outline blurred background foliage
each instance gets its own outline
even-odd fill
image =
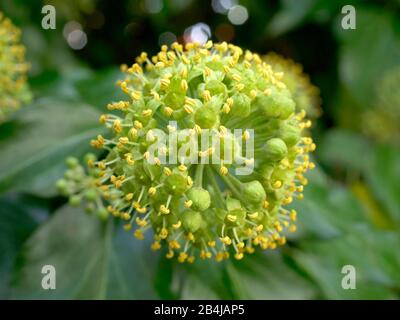
[[[249,299],[398,299],[400,295],[400,134],[400,0],[355,1],[289,0],[274,1],[226,0],[199,1],[191,0],[130,0],[122,1],[86,0],[63,1],[59,0],[1,0],[0,8],[22,31],[31,68],[29,82],[34,94],[34,101],[0,126],[0,298],[80,298],[139,299],[150,298],[191,299],[200,298]],[[120,94],[115,85],[121,63],[132,63],[141,50],[156,53],[161,44],[187,40],[187,37],[231,42],[262,54],[273,51],[302,64],[312,81],[321,90],[323,114],[312,129],[318,148],[315,157],[317,168],[310,174],[304,200],[293,205],[299,211],[299,227],[286,246],[273,252],[258,253],[239,262],[227,261],[220,264],[202,260],[189,266],[167,260],[148,249],[148,243],[137,241],[112,220],[103,223],[70,206],[55,192],[54,183],[65,172],[64,160],[67,155],[81,156],[89,150],[88,140],[101,130],[97,122],[98,116],[108,102],[118,99]],[[57,290],[41,290],[41,267],[47,264],[55,265],[57,272]],[[341,29],[341,8],[349,3],[356,7],[357,30]],[[44,4],[54,5],[57,11],[57,30],[43,30],[41,9]],[[341,285],[343,265],[353,265],[357,271],[357,290],[343,290]]]

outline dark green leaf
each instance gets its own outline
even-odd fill
[[[97,218],[89,216],[79,209],[66,206],[61,209],[28,240],[20,257],[13,284],[13,297],[20,299],[103,299],[108,298],[119,299],[148,299],[156,297],[153,286],[153,277],[156,255],[149,250],[148,243],[138,241],[118,227],[114,226],[112,218],[106,223],[100,222]],[[56,290],[44,290],[41,286],[42,275],[41,270],[44,265],[51,265],[55,267],[56,273]]]
[[[0,192],[6,189],[21,190],[44,195],[54,194],[54,182],[64,174],[64,159],[69,156],[81,156],[91,149],[89,143],[90,139],[103,132],[102,128],[98,123],[99,112],[89,106],[76,103],[71,103],[53,100],[42,100],[21,110],[15,121],[10,122],[0,127],[0,147],[1,151],[0,166]]]

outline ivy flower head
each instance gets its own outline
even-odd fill
[[[166,258],[176,257],[181,262],[192,262],[197,257],[203,259],[214,258],[218,261],[232,256],[239,260],[256,248],[273,249],[285,243],[285,230],[295,231],[296,212],[286,207],[295,199],[303,199],[303,187],[308,183],[303,173],[314,166],[307,154],[316,148],[311,138],[302,136],[302,130],[311,126],[304,110],[298,111],[288,86],[282,81],[283,73],[277,72],[258,55],[230,44],[208,42],[203,46],[196,43],[181,44],[175,43],[170,48],[163,46],[158,54],[152,57],[143,52],[132,66],[121,66],[127,77],[118,84],[126,95],[126,100],[110,103],[107,108],[113,113],[101,115],[100,120],[110,131],[108,137],[98,136],[91,141],[92,146],[105,151],[105,156],[97,160],[92,154],[87,156],[87,174],[74,158],[68,160],[69,168],[64,179],[57,183],[63,193],[71,195],[70,200],[74,205],[85,199],[88,210],[106,219],[109,214],[123,221],[125,229],[133,233],[136,238],[143,239],[147,232],[155,237],[151,249],[167,248]],[[211,132],[211,138],[204,139],[204,132]]]
[[[26,76],[29,66],[25,61],[25,47],[20,42],[21,31],[12,24],[11,20],[5,17],[1,11],[0,13],[0,122],[4,121],[7,118],[8,114],[22,107],[20,106],[30,101],[31,97],[26,81]]]
[[[369,136],[380,142],[388,143],[396,145],[400,145],[400,128],[399,124],[400,120],[400,92],[398,88],[400,81],[400,65],[384,73],[382,80],[377,83],[376,98],[372,107],[365,112],[362,117],[362,130]]]

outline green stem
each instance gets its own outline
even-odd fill
[[[213,194],[215,197],[216,202],[217,202],[220,208],[225,208],[225,201],[221,194],[220,189],[216,180],[214,174],[209,166],[206,167],[206,172],[208,179],[211,184],[213,190]]]
[[[243,204],[245,203],[242,197],[240,192],[236,187],[234,184],[238,183],[232,179],[232,178],[229,174],[226,176],[221,175],[222,180],[223,180],[226,185],[237,199],[239,199]],[[216,170],[218,169],[213,168]]]
[[[198,164],[196,167],[195,175],[194,180],[194,185],[197,187],[202,187],[203,177],[204,168],[204,164]]]

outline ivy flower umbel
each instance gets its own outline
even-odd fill
[[[76,204],[86,198],[88,211],[95,211],[104,219],[110,214],[124,221],[125,229],[132,231],[136,238],[142,239],[148,230],[152,230],[154,238],[152,249],[157,250],[165,245],[168,249],[167,258],[177,257],[180,262],[192,262],[197,254],[202,259],[214,257],[219,261],[232,255],[239,260],[246,253],[252,253],[256,247],[273,249],[285,243],[284,229],[295,231],[296,212],[285,207],[296,198],[302,199],[303,186],[308,184],[303,172],[314,166],[307,153],[316,149],[311,137],[302,137],[302,130],[311,126],[311,121],[306,119],[305,111],[296,112],[291,93],[282,81],[282,72],[277,73],[257,55],[230,44],[208,42],[203,46],[191,42],[184,47],[176,42],[170,48],[163,46],[158,54],[150,58],[143,52],[132,66],[121,66],[127,77],[119,84],[128,99],[109,104],[108,109],[117,112],[100,116],[100,121],[112,132],[108,138],[100,135],[91,142],[92,146],[106,151],[106,156],[98,160],[92,155],[87,155],[88,172],[86,176],[76,159],[69,159],[65,179],[59,181],[58,186],[63,193],[71,195],[70,201]],[[245,163],[254,163],[254,171],[248,175],[235,175],[235,169],[244,163],[194,164],[183,155],[176,164],[165,164],[157,158],[172,153],[166,144],[151,164],[148,160],[151,146],[159,141],[154,136],[155,129],[180,134],[186,131],[200,133],[206,129],[211,129],[218,133],[221,143],[231,144],[233,151],[236,147],[228,130],[244,128],[243,140],[249,139],[248,129],[254,129],[254,158],[244,158]],[[198,152],[197,158],[211,157],[216,150],[209,148]],[[171,127],[169,120],[176,120],[177,126]],[[189,143],[184,139],[179,146]]]
[[[4,17],[2,12],[0,12],[0,123],[5,120],[8,114],[20,108],[20,106],[30,101],[31,95],[26,82],[26,76],[29,66],[25,61],[25,47],[20,44],[20,39],[21,33],[19,29],[13,25],[10,19]]]
[[[400,128],[399,124],[400,120],[400,92],[398,88],[400,81],[400,65],[384,73],[382,80],[377,82],[376,89],[376,97],[374,101],[374,105],[362,114],[362,130],[369,136],[380,142],[396,145],[400,145]]]

